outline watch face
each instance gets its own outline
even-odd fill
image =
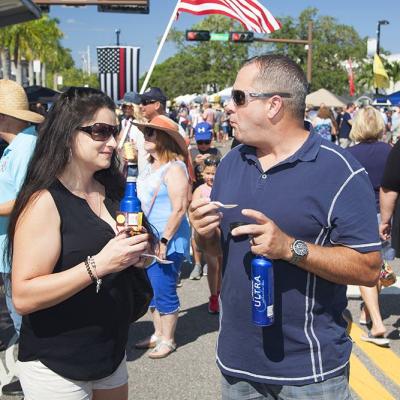
[[[295,254],[301,257],[306,257],[304,256],[308,255],[308,248],[305,242],[304,242],[300,240],[296,240],[293,245],[293,250]]]

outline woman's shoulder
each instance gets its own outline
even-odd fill
[[[49,189],[43,189],[34,193],[29,199],[24,211],[21,215],[24,220],[29,222],[30,221],[43,223],[45,221],[48,223],[59,222],[59,216],[55,201],[53,196]]]

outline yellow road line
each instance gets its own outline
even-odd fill
[[[351,329],[351,337],[357,345],[370,359],[383,373],[395,383],[400,386],[400,357],[395,354],[390,348],[386,348],[380,347],[374,344],[361,340],[361,336],[367,333],[362,330],[358,325],[353,322]]]
[[[359,358],[352,354],[350,360],[350,387],[354,390],[361,400],[396,400],[375,378],[362,363]]]

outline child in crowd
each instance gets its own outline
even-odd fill
[[[208,268],[207,276],[210,293],[208,308],[209,313],[216,314],[219,312],[219,305],[218,300],[221,284],[221,273],[222,257],[211,256],[205,253],[203,255]],[[197,187],[193,194],[192,201],[201,198],[210,198],[213,183],[217,167],[220,161],[219,157],[210,155],[209,157],[204,160],[203,178],[204,182],[203,184]]]

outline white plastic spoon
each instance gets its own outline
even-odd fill
[[[148,257],[152,258],[158,262],[158,263],[163,264],[171,264],[174,262],[170,260],[164,260],[155,255],[143,253],[140,257]]]
[[[218,201],[212,201],[209,203],[214,204],[221,208],[225,208],[227,209],[234,208],[238,206],[238,204],[224,204]]]

